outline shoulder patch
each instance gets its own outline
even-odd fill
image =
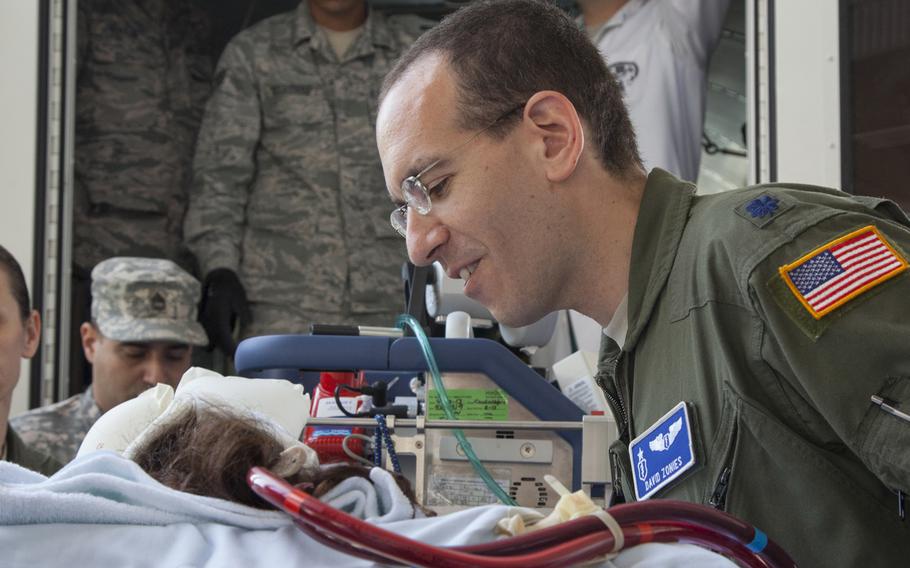
[[[870,225],[832,240],[793,262],[779,268],[780,277],[792,293],[814,319],[818,320],[853,299],[881,283],[907,270],[908,263],[875,227]]]
[[[780,196],[772,195],[768,193],[763,193],[757,197],[738,205],[734,210],[738,215],[749,221],[759,228],[764,227],[781,214],[793,207],[793,203]]]

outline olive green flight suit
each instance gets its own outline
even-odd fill
[[[814,318],[784,282],[779,270],[844,235],[872,224],[905,260],[910,252],[910,221],[891,201],[851,196],[835,190],[799,185],[764,185],[710,196],[694,196],[695,187],[656,169],[648,178],[634,235],[628,297],[629,329],[622,352],[611,339],[603,342],[598,380],[607,394],[621,430],[621,439],[611,447],[615,491],[630,501],[635,500],[633,472],[626,445],[683,400],[692,410],[696,465],[655,496],[711,504],[755,525],[788,551],[801,566],[910,566],[910,521],[898,516],[899,493],[910,493],[910,423],[887,413],[869,400],[875,394],[907,413],[910,408],[910,269],[871,288],[819,319]]]

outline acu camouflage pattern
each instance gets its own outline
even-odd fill
[[[75,264],[87,273],[95,264],[110,256],[135,255],[169,258],[191,269],[192,260],[182,243],[181,227],[186,207],[195,138],[210,88],[212,69],[206,13],[195,2],[184,0],[79,0],[78,5],[78,53],[75,146],[74,255]]]
[[[397,58],[432,23],[413,16],[388,17],[371,9],[363,31],[339,61],[324,33],[314,25],[305,2],[296,10],[267,19],[236,36],[227,47],[216,70],[215,90],[207,106],[194,161],[194,181],[185,227],[187,243],[199,261],[202,275],[222,266],[237,272],[245,288],[254,319],[243,335],[305,332],[312,321],[391,325],[403,304],[400,267],[406,257],[404,243],[387,222],[390,208],[375,140],[377,99],[382,79]]]
[[[86,391],[54,404],[34,409],[11,419],[10,424],[27,447],[36,452],[50,457],[64,465],[74,458],[87,432],[102,413],[94,400],[91,385]]]
[[[204,345],[208,343],[207,335],[197,320],[197,305],[200,299],[201,287],[198,281],[170,260],[128,257],[115,257],[99,263],[92,271],[92,320],[105,337],[122,342],[168,341],[193,345]]]

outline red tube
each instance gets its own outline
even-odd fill
[[[407,538],[346,514],[293,487],[262,468],[251,468],[246,480],[255,492],[277,507],[290,513],[302,530],[323,544],[371,561],[392,562],[437,568],[555,568],[588,561],[609,553],[614,545],[613,535],[597,517],[585,517],[528,534],[478,545],[452,548],[437,547]],[[756,529],[731,516],[705,506],[675,501],[654,501],[611,507],[610,512],[622,526],[627,547],[646,542],[684,542],[696,544],[725,555],[749,568],[787,567],[796,566],[785,552],[770,541],[760,555],[754,552],[746,545],[754,539]]]
[[[775,543],[771,540],[759,554],[744,546],[755,538],[756,528],[730,515],[703,505],[671,500],[654,500],[614,506],[608,510],[621,526],[644,522],[652,523],[683,522],[688,526],[697,525],[719,533],[740,544],[746,549],[746,554],[757,554],[767,559],[768,566],[795,567],[793,560]],[[583,517],[565,523],[509,539],[497,541],[466,547],[459,547],[459,550],[475,553],[488,554],[513,554],[527,549],[528,543],[538,543],[543,547],[552,542],[574,537],[592,531],[604,531],[604,523],[595,517]]]
[[[750,554],[757,554],[766,559],[773,566],[784,568],[795,568],[796,564],[788,554],[775,542],[766,537],[759,529],[731,515],[705,505],[673,500],[654,500],[617,505],[608,510],[620,524],[648,521],[652,521],[656,519],[673,520],[689,523],[695,523],[721,533],[742,544]],[[767,539],[763,548],[756,552],[747,547],[759,534]]]
[[[388,559],[383,556],[367,551],[357,549],[350,547],[344,542],[311,526],[305,522],[295,519],[294,521],[300,530],[318,542],[330,548],[338,550],[350,555],[380,564],[388,563]]]

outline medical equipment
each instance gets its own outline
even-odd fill
[[[487,308],[478,302],[464,295],[464,280],[454,279],[447,276],[441,264],[438,261],[428,268],[424,302],[427,315],[434,322],[446,325],[446,337],[452,337],[449,332],[452,317],[458,320],[458,325],[465,326],[469,329],[476,327],[483,329],[490,328],[495,320]],[[504,343],[514,347],[539,347],[547,344],[553,336],[558,320],[558,311],[545,316],[535,323],[517,328],[499,323],[499,331]],[[474,337],[469,333],[463,333],[459,337]]]
[[[480,321],[484,326],[493,321],[493,317],[489,310],[477,301],[467,297],[463,292],[464,280],[449,278],[446,274],[440,262],[434,262],[432,266],[428,268],[427,280],[425,290],[425,308],[428,316],[434,321],[454,312],[463,312],[469,314],[472,319]]]
[[[648,501],[615,506],[607,511],[621,527],[621,535],[616,535],[598,516],[585,516],[534,532],[478,545],[447,548],[435,546],[407,538],[346,514],[297,489],[265,469],[256,467],[248,472],[247,481],[255,493],[276,507],[290,514],[301,529],[319,542],[352,555],[381,563],[395,562],[407,565],[437,568],[544,568],[577,565],[635,545],[650,542],[685,542],[697,544],[724,555],[747,567],[792,567],[796,565],[783,550],[758,529],[724,513],[706,506],[676,501]]]
[[[469,442],[494,479],[520,506],[553,507],[559,497],[542,481],[545,473],[571,481],[572,487],[596,489],[610,483],[606,449],[616,435],[615,424],[606,416],[584,416],[583,412],[498,342],[484,339],[433,339],[429,340],[450,397],[461,410],[458,421],[446,419],[437,404],[432,381],[427,382],[428,412],[413,419],[388,418],[388,425],[398,456],[407,456],[414,467],[405,467],[419,501],[425,505],[463,507],[494,502],[491,492],[479,479],[451,429],[460,428],[470,431]],[[247,339],[239,345],[235,360],[238,373],[254,376],[277,370],[395,371],[405,376],[428,371],[428,364],[416,338],[345,336],[266,336]],[[335,418],[326,419],[312,418],[308,425],[360,426],[375,427],[373,419]]]
[[[309,332],[313,335],[341,335],[403,337],[403,330],[397,328],[372,326],[350,325],[322,324],[311,324]]]
[[[310,412],[310,417],[340,417],[352,412],[359,411],[362,403],[358,393],[344,387],[359,387],[363,385],[363,373],[322,372],[313,397]],[[315,450],[322,464],[348,460],[344,444],[345,439],[353,434],[364,434],[363,428],[343,428],[319,426],[309,426],[305,429],[303,442]],[[363,453],[363,440],[354,439],[349,450],[359,455]]]

